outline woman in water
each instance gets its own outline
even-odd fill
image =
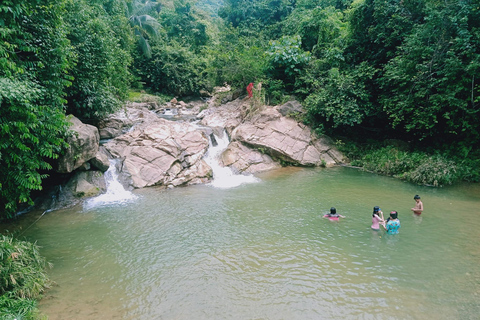
[[[383,213],[378,206],[375,206],[373,209],[371,230],[378,231],[380,230],[380,224],[382,224],[385,228],[385,221],[383,217]]]
[[[336,209],[337,208],[333,207],[330,209],[330,213],[325,214],[323,217],[325,218],[329,218],[331,220],[339,220],[340,216],[341,218],[345,218],[345,217],[341,215],[336,213]]]
[[[390,218],[384,227],[387,232],[387,234],[399,234],[400,222],[398,218],[398,214],[396,211],[392,211],[390,214]]]

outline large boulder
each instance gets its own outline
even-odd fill
[[[98,129],[94,126],[82,123],[79,119],[71,115],[69,121],[72,125],[71,129],[74,133],[66,140],[69,146],[66,151],[58,160],[57,171],[61,173],[69,173],[85,164],[86,162],[95,157],[99,148],[99,134]]]
[[[332,140],[325,136],[321,137],[317,137],[310,128],[298,122],[291,118],[282,116],[276,107],[269,107],[255,114],[248,120],[241,124],[232,131],[232,141],[238,141],[245,145],[261,150],[275,158],[287,163],[305,166],[330,166],[343,162],[343,156],[334,146]]]
[[[106,172],[109,168],[110,166],[109,155],[105,148],[106,147],[100,146],[98,151],[95,156],[95,157],[90,160],[91,165],[103,172]]]
[[[233,141],[228,146],[226,150],[222,154],[221,159],[223,166],[228,166],[240,173],[246,172],[252,174],[276,169],[282,167],[279,163],[275,161],[269,156],[259,151],[248,147],[237,141]]]
[[[175,122],[159,118],[155,118],[154,120],[137,125],[127,133],[111,140],[104,146],[113,157],[122,159],[123,162],[119,173],[131,177],[131,185],[135,188],[140,188],[157,185],[179,185],[206,182],[211,176],[211,169],[202,159],[209,146],[209,140],[206,134],[195,125],[184,122]]]

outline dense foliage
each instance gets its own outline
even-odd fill
[[[126,14],[120,10],[120,3],[114,2],[107,10],[100,4],[89,5],[86,0],[70,0],[67,4],[67,20],[68,35],[74,54],[72,61],[75,65],[71,73],[74,79],[71,86],[66,90],[68,103],[67,112],[73,114],[85,122],[93,122],[118,109],[122,100],[126,97],[126,93],[129,86],[130,78],[128,67],[132,61],[130,53],[132,38],[129,32]]]
[[[71,56],[66,35],[66,27],[63,21],[64,2],[50,0],[16,1],[3,1],[0,5],[0,33],[2,37],[0,44],[0,168],[0,212],[4,215],[11,215],[16,210],[18,203],[30,202],[30,191],[42,189],[41,181],[45,176],[44,172],[52,167],[46,159],[57,158],[65,144],[63,138],[67,129],[64,110],[64,88],[70,84],[67,72],[70,66],[69,60]]]

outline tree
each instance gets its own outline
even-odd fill
[[[148,38],[157,39],[161,26],[157,20],[149,14],[160,12],[161,5],[155,1],[134,0],[126,3],[128,20],[133,30],[139,46],[145,57],[150,58],[151,56],[151,50]]]
[[[65,144],[63,139],[68,128],[64,113],[64,91],[70,80],[66,73],[71,66],[69,60],[71,52],[66,35],[66,29],[62,19],[65,2],[54,0],[5,0],[0,5],[0,32],[2,36],[0,47],[0,167],[0,212],[3,217],[13,217],[19,203],[32,203],[30,196],[32,190],[41,190],[42,181],[46,176],[45,172],[53,167],[47,160],[57,158]]]
[[[143,79],[148,87],[155,91],[179,96],[192,95],[197,95],[200,90],[204,88],[205,71],[207,68],[207,60],[202,56],[195,53],[187,47],[173,40],[168,43],[163,42],[157,43],[152,46],[152,58],[149,60],[138,60],[137,67]]]
[[[270,59],[270,63],[269,67],[273,77],[283,80],[288,83],[292,83],[297,75],[299,75],[304,66],[307,64],[311,56],[310,52],[304,51],[301,47],[301,38],[298,36],[284,36],[278,40],[270,42],[270,46],[266,52]]]
[[[478,9],[468,1],[446,1],[444,2],[432,2],[427,6],[425,23],[416,25],[401,47],[398,53],[385,67],[385,74],[379,81],[382,87],[381,103],[392,121],[394,127],[410,132],[420,139],[436,136],[444,141],[470,140],[479,141],[480,87],[478,76],[480,72],[480,35],[478,27]]]
[[[295,0],[224,0],[224,6],[219,11],[219,15],[234,27],[238,27],[254,34],[258,33],[282,21],[291,13],[295,6]]]
[[[160,16],[161,22],[165,29],[169,40],[174,40],[186,46],[189,46],[191,50],[198,51],[201,47],[206,45],[210,41],[210,36],[208,30],[209,26],[207,22],[207,18],[197,9],[191,0],[175,0],[174,5],[172,9],[167,8],[161,12]]]
[[[89,5],[85,0],[70,0],[67,7],[68,15],[69,38],[74,49],[75,55],[75,66],[72,71],[74,79],[72,85],[68,90],[68,112],[73,114],[85,122],[93,122],[118,109],[123,98],[125,98],[130,79],[128,68],[132,59],[130,53],[131,47],[124,29],[122,34],[112,23],[119,19],[119,15],[108,16],[102,6],[97,4]]]
[[[208,48],[208,55],[213,57],[208,71],[213,80],[216,85],[221,85],[227,83],[235,87],[245,88],[248,83],[257,81],[265,77],[267,65],[266,49],[265,44],[262,39],[243,36],[240,34],[239,30],[232,27],[224,29],[217,43]]]

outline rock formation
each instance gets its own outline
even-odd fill
[[[71,116],[69,122],[73,123],[71,129],[74,133],[68,138],[67,142],[69,146],[65,153],[58,159],[57,171],[61,173],[69,173],[80,167],[89,160],[95,157],[99,148],[99,134],[98,129],[94,126],[82,123],[78,118]]]
[[[282,116],[276,108],[272,107],[266,109],[255,115],[249,120],[241,124],[232,131],[232,141],[238,141],[245,145],[261,150],[275,158],[287,163],[304,166],[331,166],[342,161],[344,156],[333,146],[333,141],[325,136],[317,138],[310,128],[298,122],[291,118]]]
[[[294,118],[304,110],[296,100],[278,107],[256,106],[249,99],[238,99],[219,106],[211,102],[207,108],[200,112],[202,102],[195,104],[175,101],[176,106],[184,113],[197,111],[199,126],[179,117],[174,121],[162,118],[159,110],[164,110],[164,105],[152,110],[151,105],[137,104],[130,104],[122,110],[110,116],[99,124],[100,132],[95,127],[83,124],[76,118],[72,118],[74,134],[69,142],[70,148],[65,156],[59,161],[59,172],[68,172],[77,171],[66,187],[73,197],[93,196],[106,189],[102,172],[106,171],[110,165],[109,157],[120,159],[116,166],[119,178],[126,188],[140,188],[161,185],[171,187],[209,182],[212,178],[212,169],[203,159],[209,147],[209,142],[215,135],[221,137],[225,131],[230,137],[231,142],[221,156],[221,165],[230,167],[238,173],[247,173],[251,174],[278,168],[284,165],[311,166],[330,166],[343,161],[343,155],[335,148],[331,139],[325,136],[317,137],[311,129]],[[99,148],[99,137],[109,140]],[[173,101],[165,104],[170,108]]]
[[[141,188],[156,185],[171,185],[176,186],[184,184],[192,184],[206,182],[211,175],[211,169],[202,159],[209,146],[209,141],[206,134],[196,126],[185,122],[175,122],[159,118],[139,125],[129,132],[108,142],[105,147],[114,157],[122,159],[123,163],[121,173],[130,175],[133,188]]]

